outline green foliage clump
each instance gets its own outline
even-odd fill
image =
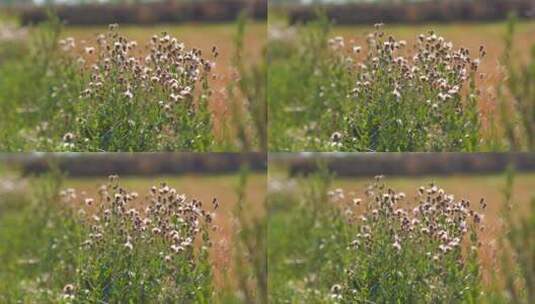
[[[348,259],[346,248],[351,239],[351,228],[343,218],[342,210],[329,204],[327,195],[332,176],[324,172],[297,183],[289,183],[289,189],[285,185],[272,182],[271,186],[277,190],[269,194],[268,243],[268,263],[269,267],[268,280],[270,299],[271,303],[330,303],[330,287],[344,278]]]
[[[504,235],[500,240],[499,266],[494,278],[495,291],[488,293],[487,302],[499,304],[505,303],[516,304],[525,304],[535,302],[535,242],[533,236],[535,232],[535,198],[532,199],[530,204],[520,216],[516,216],[512,211],[524,207],[515,203],[514,192],[514,174],[512,170],[507,171],[507,180],[504,192],[505,201],[503,205],[502,214],[504,225]]]
[[[79,216],[71,209],[66,209],[58,203],[59,198],[58,194],[61,186],[61,176],[55,172],[44,176],[27,179],[14,178],[10,182],[16,187],[11,187],[10,191],[0,194],[0,256],[2,263],[0,270],[0,302],[5,303],[61,303],[63,299],[62,289],[76,273],[76,262],[80,251],[77,245],[80,241],[80,227],[77,220]]]

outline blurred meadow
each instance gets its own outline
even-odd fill
[[[249,167],[238,155],[213,155],[206,157],[195,155],[196,166],[183,166],[188,172],[173,174],[156,174],[143,171],[149,163],[154,168],[162,165],[173,166],[169,160],[184,161],[180,154],[161,157],[153,155],[103,156],[88,162],[93,156],[70,156],[70,161],[60,155],[33,158],[27,155],[3,165],[0,177],[0,242],[9,246],[0,248],[0,256],[5,264],[0,273],[0,301],[8,303],[15,301],[50,303],[76,303],[95,300],[108,301],[185,301],[191,303],[265,303],[267,295],[263,283],[265,262],[263,250],[266,184],[266,174],[256,166]],[[180,246],[175,257],[163,254],[175,245],[164,237],[162,241],[148,240],[160,226],[165,237],[171,231],[168,225],[173,225],[181,237],[188,232],[186,224],[194,213],[200,216],[188,225],[196,225],[199,235],[193,234],[191,253]],[[139,231],[129,225],[131,214],[138,214],[134,217],[148,226]],[[127,162],[130,168],[137,167],[138,173],[113,176],[113,172],[122,172]],[[93,239],[101,220],[107,223],[99,239]],[[34,160],[47,160],[46,170],[30,164]],[[126,199],[127,209],[116,208],[122,194]],[[111,176],[93,171],[84,164],[100,165],[96,171],[110,172]],[[121,291],[124,283],[135,287],[129,292]],[[230,159],[243,163],[237,171]],[[174,208],[179,210],[175,217],[166,215]],[[143,280],[144,276],[153,276],[150,285]],[[114,193],[106,203],[107,191]],[[135,251],[123,251],[133,244]],[[179,285],[180,289],[174,289],[172,279]],[[114,283],[107,282],[109,276],[114,277]],[[162,260],[171,265],[159,264]],[[115,262],[107,264],[110,257]],[[191,201],[194,209],[188,209]],[[123,282],[125,273],[129,278]],[[113,230],[119,224],[121,229]]]
[[[493,9],[497,2],[488,3],[487,9],[473,9],[485,1],[464,2],[460,1],[448,1],[413,3],[390,3],[378,1],[373,3],[345,2],[306,6],[282,1],[271,7],[269,22],[269,66],[270,143],[272,150],[283,151],[314,150],[319,151],[499,151],[508,150],[532,151],[533,113],[533,61],[535,49],[535,23],[526,7],[517,9],[516,14],[523,17],[506,19],[507,11]],[[393,42],[392,58],[405,58],[404,65],[410,70],[416,68],[439,71],[451,54],[443,61],[431,61],[421,66],[413,58],[425,43],[418,43],[421,34],[428,39],[436,38],[453,50],[467,50],[468,61],[477,62],[477,69],[466,72],[467,82],[463,84],[437,73],[434,77],[446,79],[449,86],[463,88],[458,94],[460,102],[453,114],[444,109],[437,119],[432,109],[420,118],[420,111],[427,111],[426,103],[437,105],[441,111],[441,94],[428,93],[435,90],[432,83],[411,82],[413,75],[397,76],[404,73],[404,67],[399,71],[380,50],[370,53],[376,44],[368,45],[367,40],[374,35],[380,44]],[[464,128],[448,127],[456,122],[447,120],[450,114],[463,122]],[[393,96],[401,97],[402,105],[396,108]],[[467,5],[465,16],[457,6]],[[428,137],[418,135],[417,129],[423,129]],[[503,5],[514,5],[521,2],[503,1]],[[381,74],[385,69],[390,71],[391,77]],[[371,60],[380,58],[378,68]],[[414,97],[410,97],[413,90],[421,92]],[[472,137],[476,138],[471,145],[465,145]],[[472,110],[476,113],[476,120],[471,120]],[[475,99],[476,106],[471,108],[471,98]],[[456,131],[464,132],[463,136],[456,137]],[[398,134],[392,129],[404,130]],[[366,71],[376,76],[368,77]],[[443,139],[445,133],[452,137]],[[440,57],[441,51],[437,51],[436,57]],[[448,12],[449,4],[454,7]]]
[[[481,165],[480,172],[462,173],[463,168],[452,164],[453,173],[447,174],[422,173],[414,168],[404,174],[398,166],[396,174],[386,174],[378,179],[386,188],[373,188],[381,172],[381,163],[388,166],[387,159],[403,162],[403,154],[361,161],[372,165],[365,171],[376,170],[377,174],[359,174],[358,162],[346,162],[346,166],[356,166],[356,176],[349,176],[343,165],[345,159],[358,159],[359,155],[346,155],[342,157],[324,155],[315,157],[280,156],[270,161],[269,172],[269,214],[268,253],[270,284],[273,303],[351,303],[355,301],[404,301],[410,298],[413,303],[426,303],[425,297],[432,296],[439,303],[528,303],[534,291],[530,280],[534,270],[528,259],[534,255],[531,251],[535,192],[532,186],[535,182],[535,174],[531,171],[511,173],[508,169],[492,169],[492,172],[482,173],[488,160],[484,155],[470,157]],[[463,251],[459,258],[464,266],[457,268],[440,259],[440,269],[450,269],[440,278],[433,278],[436,268],[426,268],[417,262],[410,262],[413,258],[426,260],[433,251],[426,247],[425,237],[418,235],[417,230],[406,239],[401,220],[394,217],[381,223],[384,210],[374,204],[374,193],[380,192],[378,203],[389,194],[396,193],[404,197],[394,203],[391,210],[409,210],[402,218],[419,218],[412,208],[427,201],[419,191],[432,189],[433,184],[441,195],[453,195],[453,200],[445,204],[455,211],[454,202],[469,201],[467,205],[483,218],[480,226],[470,226],[478,236],[475,242],[477,257],[474,264],[477,273],[461,275],[472,262],[468,251]],[[405,169],[412,167],[407,163],[419,161],[428,172],[434,166],[420,154],[405,158]],[[523,247],[512,252],[509,241],[515,238],[511,235],[523,236]],[[390,251],[398,236],[402,239],[402,260],[397,259],[397,251]],[[473,241],[468,235],[462,239],[463,248],[467,249]],[[371,225],[371,239],[359,241],[359,236],[367,232]],[[371,216],[373,208],[379,208],[379,219]],[[523,226],[523,233],[513,229],[516,225]],[[384,231],[374,225],[376,221],[379,226],[387,226]],[[450,282],[448,275],[460,277]],[[503,261],[507,260],[513,257],[513,265]],[[400,276],[392,281],[391,275]],[[314,170],[304,164],[313,165]],[[417,286],[424,283],[423,289]]]
[[[0,146],[4,151],[178,151],[255,151],[266,150],[265,62],[264,57],[266,41],[265,7],[262,1],[223,1],[192,2],[172,1],[90,3],[59,3],[55,6],[33,6],[27,3],[8,4],[0,19],[0,66],[2,93],[0,97],[0,105],[4,110]],[[23,89],[26,82],[36,83],[31,90]]]

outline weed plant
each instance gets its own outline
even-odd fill
[[[482,226],[482,213],[475,211],[477,205],[465,200],[455,198],[434,184],[419,188],[413,200],[391,189],[379,177],[366,189],[366,199],[361,199],[340,189],[329,191],[329,174],[320,173],[301,188],[286,193],[279,191],[270,198],[270,229],[268,233],[270,274],[269,282],[271,299],[275,303],[477,303],[480,298],[481,289],[477,253],[479,244],[478,234]],[[479,204],[479,208],[484,209],[486,204],[483,199]]]
[[[165,33],[151,37],[146,49],[120,35],[116,25],[111,25],[108,32],[97,37],[94,45],[70,37],[60,40],[61,23],[52,16],[49,21],[32,30],[28,44],[29,52],[17,60],[10,61],[0,66],[0,105],[2,109],[0,139],[0,148],[5,151],[27,150],[64,151],[151,151],[172,150],[205,151],[214,148],[211,114],[208,109],[211,92],[208,81],[214,63],[197,49],[190,49],[181,42]],[[218,50],[214,47],[212,51],[214,58]]]
[[[363,204],[364,212],[352,214],[353,207],[347,207],[345,214],[356,224],[358,232],[348,249],[355,252],[351,265],[347,270],[348,277],[339,287],[333,289],[333,296],[338,297],[345,303],[368,300],[375,302],[448,303],[472,303],[479,298],[479,267],[477,259],[478,232],[482,227],[483,215],[477,212],[470,201],[457,199],[434,184],[419,188],[413,202],[406,199],[406,195],[389,188],[381,181],[381,177],[376,177],[376,181],[366,191],[367,198],[363,201],[358,198],[350,199],[353,206]],[[330,194],[335,202],[346,199],[343,191],[335,191]],[[485,208],[486,202],[481,199],[480,208]]]
[[[341,37],[329,38],[329,24],[326,19],[299,31],[299,46],[287,45],[277,41],[275,51],[269,54],[270,65],[268,86],[270,111],[270,150],[367,151],[476,151],[480,144],[480,125],[477,107],[478,97],[477,80],[480,61],[486,54],[482,45],[477,54],[473,54],[465,47],[455,48],[452,43],[433,31],[419,35],[412,47],[402,40],[398,40],[384,33],[381,24],[376,24],[373,32],[368,35],[366,48],[346,41]],[[276,54],[290,54],[281,58]]]
[[[0,271],[0,300],[4,303],[24,302],[29,303],[140,303],[147,302],[170,303],[211,303],[215,294],[212,282],[212,267],[208,260],[208,251],[211,245],[209,234],[214,214],[198,200],[187,197],[165,184],[153,186],[145,198],[120,187],[117,176],[111,176],[109,183],[100,187],[98,198],[92,198],[71,188],[59,192],[61,185],[57,177],[39,178],[41,186],[31,186],[35,193],[33,198],[20,199],[26,204],[14,207],[11,212],[2,214],[0,237],[3,245],[0,249],[3,265]],[[218,203],[214,200],[214,209]]]
[[[269,267],[268,280],[270,303],[330,303],[330,287],[343,279],[348,258],[346,247],[351,241],[350,227],[346,224],[340,208],[333,208],[328,202],[327,194],[332,177],[324,171],[296,184],[291,184],[290,190],[284,185],[270,181],[268,231],[268,263]]]
[[[266,252],[267,248],[266,236],[267,232],[267,223],[263,216],[251,218],[246,215],[244,211],[246,206],[246,191],[248,168],[243,168],[240,177],[240,182],[237,189],[238,201],[235,207],[234,213],[238,226],[235,234],[236,244],[235,261],[237,270],[239,285],[238,289],[244,298],[244,303],[251,304],[255,303],[264,304],[268,304],[268,290],[267,277],[268,269]]]

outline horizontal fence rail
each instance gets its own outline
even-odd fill
[[[360,3],[314,6],[310,5],[274,6],[274,10],[287,11],[291,24],[308,22],[317,18],[318,12],[322,12],[337,24],[370,24],[378,22],[393,23],[413,23],[467,21],[488,21],[505,19],[510,11],[514,11],[521,18],[535,18],[535,1],[531,0],[476,0],[472,1],[458,0],[447,0],[445,1],[428,1],[412,3],[387,3],[383,2],[371,3]]]
[[[267,166],[265,153],[101,153],[60,153],[42,154],[21,153],[17,154],[8,154],[0,155],[0,165],[19,170],[26,174],[43,173],[56,166],[62,171],[71,176],[103,176],[112,174],[127,175],[174,175],[202,173],[221,174],[238,172],[242,167],[246,166],[252,171],[266,171]]]
[[[252,18],[265,21],[267,17],[267,0],[209,0],[204,1],[179,2],[173,1],[138,4],[99,4],[65,5],[54,6],[52,10],[61,20],[71,25],[105,25],[113,23],[126,24],[145,24],[168,23],[199,22],[230,22],[235,20],[243,10]],[[47,19],[48,8],[41,6],[19,6],[4,9],[11,14],[18,15],[24,25],[38,23]]]
[[[327,166],[329,170],[340,176],[357,177],[361,176],[366,177],[382,174],[389,175],[432,175],[471,174],[482,174],[504,172],[510,165],[517,171],[535,171],[535,154],[525,153],[362,153],[358,154],[338,153],[306,153],[304,154],[284,154],[270,155],[270,164],[287,167],[292,176],[311,173],[318,170],[321,165]]]

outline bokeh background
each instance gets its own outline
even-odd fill
[[[119,31],[128,39],[137,41],[142,50],[148,45],[152,36],[165,32],[183,42],[187,47],[200,49],[205,54],[211,54],[213,46],[217,48],[218,56],[214,61],[213,77],[210,81],[213,97],[210,103],[210,109],[213,113],[214,133],[219,141],[233,134],[222,134],[233,130],[232,106],[233,100],[229,96],[229,87],[236,83],[240,77],[236,64],[238,24],[241,15],[246,19],[240,56],[243,63],[248,69],[263,63],[267,37],[267,0],[80,0],[0,0],[0,65],[4,59],[13,61],[12,50],[6,46],[16,45],[12,42],[24,42],[28,40],[32,30],[32,26],[46,20],[50,11],[62,21],[65,25],[61,34],[62,39],[72,37],[81,45],[95,45],[97,36],[108,31],[108,24],[119,24]],[[244,103],[242,97],[240,103]]]
[[[11,195],[25,195],[30,193],[28,179],[58,169],[64,174],[63,189],[72,188],[88,197],[98,197],[98,188],[108,182],[108,175],[119,174],[120,185],[128,191],[136,191],[142,197],[148,194],[152,186],[158,186],[163,182],[192,198],[200,200],[208,209],[215,197],[220,202],[214,221],[217,227],[212,233],[213,246],[211,250],[211,260],[213,265],[215,286],[219,288],[237,288],[235,265],[236,235],[241,224],[235,214],[241,189],[244,193],[243,208],[244,218],[252,220],[262,219],[265,213],[264,208],[267,182],[266,165],[266,155],[262,153],[129,153],[88,154],[80,153],[21,153],[17,154],[0,154],[0,198]],[[17,206],[1,206],[3,200],[0,199],[0,220],[4,212],[9,215],[10,209]],[[245,177],[245,184],[241,183]]]
[[[482,245],[479,252],[482,265],[483,281],[490,286],[493,282],[493,276],[499,261],[499,239],[504,237],[503,222],[503,212],[508,212],[515,218],[529,215],[530,203],[535,197],[535,155],[528,153],[359,153],[280,153],[269,156],[269,180],[268,193],[298,192],[302,182],[309,180],[311,175],[326,170],[333,174],[332,189],[341,188],[346,193],[355,193],[357,197],[365,198],[366,187],[374,182],[377,175],[383,175],[385,184],[397,192],[404,192],[410,201],[417,196],[418,188],[433,183],[458,199],[466,199],[477,206],[482,198],[489,204],[484,213],[484,230],[481,235]],[[507,176],[513,176],[512,195],[513,208],[508,210],[504,194],[507,188]],[[285,211],[270,208],[270,219],[272,214]]]
[[[527,70],[530,58],[535,51],[535,1],[529,0],[347,0],[269,0],[268,39],[271,46],[269,55],[270,67],[276,73],[278,67],[287,65],[287,54],[281,51],[283,45],[288,53],[303,44],[301,37],[310,24],[324,16],[332,23],[328,37],[343,37],[345,41],[353,42],[357,45],[366,46],[366,36],[373,31],[374,23],[384,23],[384,32],[398,40],[405,40],[410,47],[415,43],[419,34],[424,34],[432,30],[447,41],[451,41],[455,49],[462,47],[467,48],[471,54],[477,54],[480,47],[484,45],[487,55],[481,62],[478,80],[480,91],[479,103],[482,127],[482,138],[489,141],[500,140],[505,137],[502,133],[508,126],[519,122],[510,112],[515,106],[514,98],[502,93],[506,91],[503,87],[507,78],[507,68],[503,61],[506,47],[507,19],[514,14],[517,19],[514,35],[512,39],[512,64]],[[486,150],[497,151],[497,147],[491,147]],[[517,147],[505,150],[519,150]],[[503,99],[506,105],[501,107]]]

